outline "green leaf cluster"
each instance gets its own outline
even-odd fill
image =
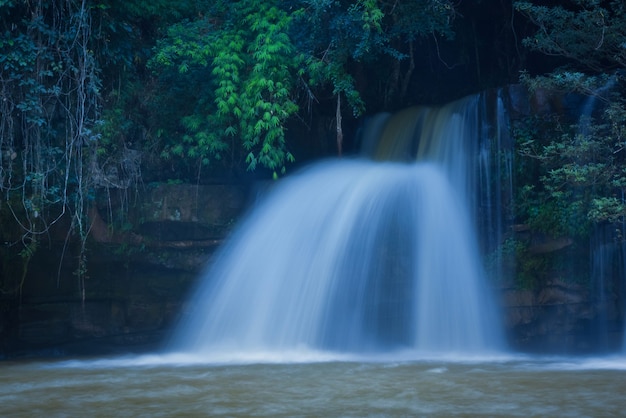
[[[193,111],[182,119],[185,132],[182,142],[167,144],[163,156],[171,154],[182,157],[199,158],[206,164],[212,159],[221,159],[226,152],[241,149],[249,169],[254,169],[259,165],[274,171],[284,172],[286,163],[295,159],[285,145],[285,122],[299,109],[293,98],[293,83],[300,59],[296,54],[288,32],[292,19],[285,11],[276,6],[281,2],[265,2],[259,5],[251,0],[236,3],[218,2],[214,7],[214,13],[221,17],[217,23],[214,17],[178,24],[170,28],[167,38],[160,43],[152,62],[152,67],[157,70],[162,67],[176,66],[180,74],[187,74],[193,67],[197,72],[206,67],[205,77],[209,78],[212,88]]]
[[[343,94],[354,116],[358,116],[375,106],[401,100],[406,91],[400,84],[406,84],[400,75],[402,63],[407,66],[404,76],[410,78],[415,60],[420,58],[413,43],[426,38],[441,36],[452,39],[452,23],[455,11],[452,2],[435,0],[413,1],[320,1],[297,2],[303,4],[301,12],[295,14],[298,31],[292,35],[299,49],[307,59],[303,78],[312,91],[323,92],[325,87],[330,88],[333,95]],[[380,88],[358,82],[357,74],[363,75],[365,69],[376,76],[377,83],[382,83]]]
[[[0,104],[0,183],[2,219],[4,224],[14,222],[16,228],[0,226],[3,241],[25,247],[22,255],[29,260],[42,236],[48,233],[54,224],[64,219],[82,243],[87,238],[86,209],[93,196],[93,187],[96,182],[98,164],[94,152],[100,137],[97,129],[100,119],[102,81],[95,51],[98,37],[92,37],[91,20],[99,10],[84,2],[65,0],[52,2],[3,2],[0,6],[0,89],[2,93]]]
[[[355,1],[307,0],[257,2],[248,0],[234,2],[216,1],[196,16],[169,26],[166,37],[159,41],[149,66],[158,79],[172,79],[171,70],[177,71],[177,86],[187,77],[191,89],[185,93],[193,102],[178,113],[181,124],[161,128],[163,143],[161,156],[170,159],[199,159],[206,163],[227,158],[234,166],[242,162],[251,170],[260,167],[276,172],[284,172],[288,163],[296,160],[287,143],[287,124],[297,117],[303,120],[313,105],[327,101],[329,97],[344,98],[354,118],[362,115],[367,107],[364,94],[370,94],[379,102],[381,97],[370,86],[358,81],[357,74],[373,73],[368,68],[379,67],[385,72],[389,67],[382,62],[399,62],[408,59],[407,42],[437,33],[449,36],[454,9],[450,1],[428,0],[419,2],[360,0]],[[385,89],[399,91],[388,86],[399,83],[399,77],[390,78],[385,74]],[[202,92],[197,88],[199,79],[203,79]]]
[[[537,5],[530,2],[515,2],[515,9],[535,24],[538,28],[535,34],[523,40],[524,46],[547,55],[564,57],[569,60],[570,65],[574,65],[583,70],[601,72],[612,69],[626,67],[626,4],[620,0],[601,1],[597,0],[569,0],[561,5],[553,6]]]
[[[546,55],[557,56],[564,60],[562,67],[546,75],[532,76],[526,72],[522,73],[521,80],[533,94],[539,91],[556,93],[561,95],[573,93],[587,96],[592,105],[576,124],[570,125],[557,116],[535,117],[518,123],[515,132],[520,156],[519,167],[520,188],[518,194],[522,216],[538,230],[556,235],[587,236],[597,223],[621,223],[626,215],[624,202],[626,162],[624,154],[626,113],[620,69],[626,68],[626,5],[621,1],[569,0],[553,6],[541,5],[526,1],[514,3],[514,8],[537,26],[536,32],[522,41],[525,46]],[[591,113],[595,109],[603,109],[599,112]]]
[[[622,223],[626,215],[624,200],[626,189],[626,171],[623,127],[626,122],[626,109],[622,101],[617,101],[610,104],[596,120],[582,119],[576,124],[564,127],[553,117],[533,117],[517,122],[514,132],[519,155],[518,170],[518,181],[521,185],[518,191],[519,216],[536,230],[555,236],[587,237],[594,225],[601,222]]]

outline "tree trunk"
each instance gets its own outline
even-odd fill
[[[337,142],[338,156],[342,156],[343,133],[342,126],[341,103],[340,97],[341,93],[337,93],[336,122]]]

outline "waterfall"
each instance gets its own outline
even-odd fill
[[[481,125],[481,96],[475,96],[438,108],[411,108],[393,115],[378,115],[364,127],[363,150],[369,157],[321,162],[279,181],[265,200],[252,210],[215,258],[195,292],[190,311],[181,322],[173,338],[172,349],[209,357],[224,353],[283,352],[304,349],[351,354],[387,354],[402,350],[416,355],[481,354],[503,350],[503,339],[499,314],[481,265],[475,218],[480,199],[475,197],[478,160],[486,130]]]
[[[620,226],[597,225],[590,240],[590,271],[592,298],[597,314],[594,328],[596,344],[600,350],[611,350],[616,347],[615,336],[618,332],[616,324],[617,318],[615,299],[624,299],[624,287],[626,287],[626,246],[622,240],[626,233],[626,225],[623,221]],[[578,133],[583,136],[589,135],[594,115],[606,109],[608,98],[617,81],[617,76],[611,76],[584,101],[579,113],[578,128]],[[626,354],[626,319],[622,318],[624,323],[622,342],[622,352]],[[621,201],[624,202],[624,196],[622,192]]]
[[[615,235],[616,231],[614,226],[607,225],[603,227],[597,227],[591,239],[590,254],[591,297],[596,313],[592,337],[599,350],[610,351],[622,344],[622,352],[626,353],[626,331],[623,337],[623,341],[616,341],[616,337],[620,332],[618,324],[619,320],[619,314],[618,301],[624,299],[624,283],[626,283],[626,245],[621,242],[615,242]],[[623,225],[619,234],[624,233]]]

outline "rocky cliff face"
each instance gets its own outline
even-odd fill
[[[187,185],[154,184],[139,193],[131,203],[107,195],[100,198],[98,204],[90,209],[91,233],[86,253],[87,273],[79,279],[76,274],[78,250],[75,242],[66,242],[62,233],[43,244],[28,263],[17,257],[3,260],[3,291],[0,295],[0,358],[19,355],[51,355],[123,352],[156,348],[164,343],[177,317],[184,309],[188,294],[204,267],[247,204],[248,192],[238,185],[199,186]],[[124,217],[126,228],[111,228],[111,219]]]
[[[574,354],[617,351],[621,349],[624,324],[617,297],[612,295],[603,300],[596,299],[588,287],[555,280],[536,290],[528,290],[512,288],[503,289],[501,294],[506,328],[511,348],[525,352],[538,353]]]

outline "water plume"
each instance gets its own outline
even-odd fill
[[[356,354],[413,353],[415,357],[450,354],[478,354],[502,350],[502,334],[497,311],[482,269],[470,202],[473,163],[469,163],[477,146],[477,98],[473,98],[442,108],[415,108],[397,116],[378,118],[379,127],[371,125],[363,143],[377,161],[362,159],[329,161],[316,164],[279,182],[264,201],[250,213],[220,252],[203,278],[191,302],[193,309],[182,322],[173,339],[173,350],[200,353],[209,357],[218,353],[288,352],[300,349]]]

